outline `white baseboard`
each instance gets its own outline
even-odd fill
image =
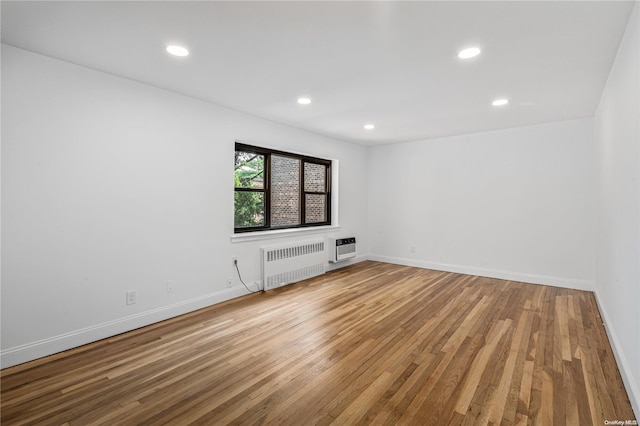
[[[594,291],[596,302],[602,318],[604,322],[604,327],[612,347],[615,358],[628,396],[635,414],[635,418],[640,418],[640,390],[637,383],[634,380],[630,366],[626,358],[614,329],[610,327],[611,322],[608,314],[599,296],[597,291]]]
[[[247,290],[242,286],[236,286],[231,288],[173,304],[82,329],[4,350],[0,354],[0,368],[5,368],[20,364],[67,350],[158,322],[191,312],[247,294]],[[250,283],[249,287],[253,291],[259,290],[257,283]]]
[[[384,262],[449,272],[480,276],[521,282],[546,285],[581,290],[590,291],[594,290],[593,282],[587,280],[571,279],[550,276],[526,274],[509,271],[482,268],[417,260],[377,255],[369,255],[369,259]]]
[[[202,296],[108,322],[92,326],[22,345],[0,351],[0,368],[6,368],[51,355],[146,326],[235,298],[248,294],[244,286],[235,286],[235,287]],[[342,268],[366,260],[366,254],[343,262],[328,265],[327,271]],[[253,291],[261,290],[260,282],[252,282],[247,285]]]
[[[19,346],[6,349],[0,352],[0,368],[6,368],[67,350],[184,314],[247,294],[246,288],[240,286],[230,288],[196,298],[89,327]],[[526,275],[508,272],[466,267],[367,254],[363,254],[343,262],[328,265],[327,271],[338,269],[367,260],[374,260],[384,262],[466,274],[476,275],[541,284],[553,285],[591,291],[592,287],[591,283],[584,281],[563,279],[550,277]],[[261,290],[256,282],[248,284],[252,291]]]

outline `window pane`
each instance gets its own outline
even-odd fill
[[[311,223],[326,222],[326,195],[320,194],[306,194],[305,199],[305,223]]]
[[[264,155],[255,154],[250,152],[236,151],[235,154],[235,166],[234,173],[235,187],[240,188],[246,188],[263,189],[264,185]]]
[[[326,172],[326,166],[320,164],[308,163],[304,162],[304,191],[311,192],[325,192],[326,190],[325,176]]]
[[[235,191],[235,203],[234,226],[237,228],[246,227],[265,226],[265,208],[264,193],[260,192],[242,191]]]
[[[300,224],[300,181],[300,160],[292,158],[273,155],[271,157],[271,226],[279,226],[296,225]]]

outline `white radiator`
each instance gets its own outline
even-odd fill
[[[326,269],[326,257],[324,240],[315,240],[311,241],[299,242],[284,245],[262,247],[262,276],[263,288],[265,291],[316,276],[324,274]]]

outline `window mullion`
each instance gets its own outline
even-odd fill
[[[330,165],[325,165],[325,191],[326,195],[325,214],[325,221],[331,223],[331,194],[330,196],[331,190],[331,169]]]
[[[300,208],[299,215],[300,213],[299,221],[300,225],[306,224],[306,215],[305,217],[306,209],[306,203],[304,187],[305,180],[304,169],[305,161],[299,159],[299,192]]]
[[[265,154],[265,173],[264,181],[265,197],[265,224],[266,228],[271,228],[271,154]]]

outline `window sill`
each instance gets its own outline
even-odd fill
[[[236,243],[261,240],[265,240],[277,238],[282,238],[292,236],[308,235],[313,234],[333,232],[341,229],[340,225],[331,225],[327,226],[324,226],[308,228],[300,228],[276,230],[251,232],[236,234],[231,235],[231,242]]]

